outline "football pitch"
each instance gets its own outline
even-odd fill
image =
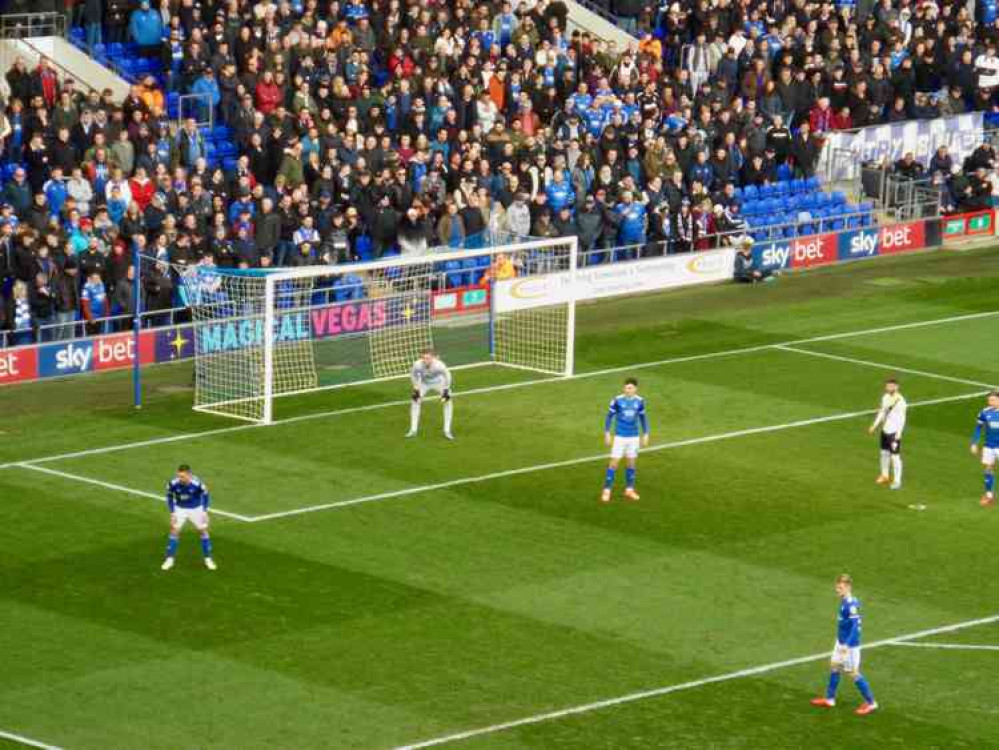
[[[145,409],[133,411],[124,373],[0,389],[0,745],[90,750],[392,749],[435,747],[495,750],[698,748],[999,748],[994,679],[999,662],[999,585],[995,571],[999,510],[980,507],[981,469],[968,448],[976,414],[999,377],[999,276],[994,248],[901,257],[809,272],[756,288],[721,286],[581,306],[577,320],[577,377],[557,380],[487,366],[455,373],[455,443],[443,439],[437,402],[425,404],[421,436],[408,441],[408,383],[397,381],[279,400],[273,427],[257,427],[191,412],[190,367],[172,364],[147,372]],[[612,504],[598,503],[606,456],[601,434],[607,405],[628,375],[638,377],[652,425],[652,444],[639,459],[637,503],[622,500],[620,478]],[[851,572],[864,609],[864,669],[882,709],[867,718],[852,715],[860,695],[844,679],[837,708],[824,712],[807,703],[824,688],[837,608],[833,578]],[[202,568],[196,535],[185,529],[175,570],[159,571],[167,535],[164,484],[184,461],[212,487],[216,573]],[[878,442],[867,434],[886,377],[898,377],[910,408],[904,443],[905,485],[899,492],[876,486]]]

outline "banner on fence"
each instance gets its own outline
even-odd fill
[[[580,301],[661,290],[669,288],[719,281],[732,278],[735,252],[732,248],[580,268],[576,275],[575,298]],[[568,271],[552,274],[505,280],[496,283],[494,289],[494,304],[497,312],[507,312],[566,303],[570,297],[570,277]]]
[[[825,176],[827,182],[855,179],[861,164],[874,161],[881,162],[885,159],[894,162],[910,151],[925,166],[940,146],[947,146],[954,162],[959,164],[983,141],[983,117],[981,111],[954,116],[924,120],[915,120],[869,127],[853,133],[839,132],[825,134],[825,142],[820,159],[818,173]]]

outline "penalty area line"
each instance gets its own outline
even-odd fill
[[[770,673],[796,666],[828,659],[830,654],[826,652],[776,662],[709,677],[629,694],[594,702],[582,704],[479,728],[471,729],[395,747],[394,750],[417,750],[444,745],[574,716],[711,685]],[[864,650],[900,645],[917,645],[907,643],[923,638],[958,631],[978,626],[999,622],[999,614],[914,632],[879,641],[863,646]]]
[[[891,645],[903,647],[915,647],[927,649],[954,650],[979,651],[988,651],[999,652],[999,646],[993,645],[961,644],[931,643],[898,642]]]
[[[556,383],[586,379],[639,370],[763,352],[794,346],[892,332],[999,316],[999,310],[995,310],[836,333],[758,345],[643,362],[578,373],[568,378],[549,377],[455,392],[456,397],[491,393],[547,383]],[[59,454],[0,464],[0,470],[14,468],[28,464],[45,463],[215,436],[263,428],[264,424],[239,424],[197,432],[180,434]],[[406,400],[377,403],[297,416],[275,421],[271,427],[401,406],[410,403]]]
[[[0,739],[4,739],[27,747],[37,748],[40,750],[63,750],[60,747],[42,742],[16,733],[0,730]]]
[[[253,523],[330,510],[486,482],[493,480],[607,460],[607,452],[600,454],[522,467],[430,484],[411,487],[344,500],[325,503],[262,515],[252,516],[248,520]],[[865,409],[794,421],[782,424],[757,427],[657,444],[641,450],[642,455],[749,436],[776,432],[826,423],[846,420],[875,414],[878,409]],[[948,403],[980,397],[989,391],[977,391],[969,393],[914,402],[909,404],[910,408]]]
[[[49,475],[76,482],[85,483],[113,491],[125,493],[154,500],[165,503],[165,495],[162,495],[79,475],[53,469],[28,463],[15,464],[16,467]],[[244,522],[249,522],[253,520],[251,517],[214,508],[210,508],[210,514]]]
[[[934,372],[898,366],[892,364],[840,355],[787,345],[778,345],[777,350],[851,364],[913,375],[942,381],[991,389],[996,388],[994,384],[981,382]]]

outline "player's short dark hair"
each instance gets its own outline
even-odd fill
[[[989,397],[999,397],[999,391],[994,390],[989,393]]]
[[[184,463],[179,465],[177,471],[184,473],[190,473],[191,469],[190,465]]]
[[[898,380],[895,378],[889,378],[884,382],[898,385]]]
[[[630,377],[625,380],[625,385],[631,385],[637,387],[638,385],[638,379],[634,377]]]

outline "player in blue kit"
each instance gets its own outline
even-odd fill
[[[979,411],[972,440],[971,451],[973,455],[977,455],[979,451],[979,445],[984,433],[984,446],[981,450],[981,459],[984,469],[984,493],[979,503],[984,507],[993,505],[995,501],[994,492],[995,480],[994,467],[999,454],[999,392],[994,391],[987,396],[987,407]]]
[[[165,571],[173,568],[179,543],[180,532],[189,519],[200,533],[205,567],[214,571],[217,567],[212,557],[212,545],[208,530],[209,523],[208,512],[210,501],[208,488],[197,476],[193,475],[190,466],[183,464],[178,467],[176,477],[170,481],[167,489],[166,500],[170,513],[170,530],[166,556],[161,568]]]
[[[862,716],[870,714],[878,708],[867,680],[860,674],[862,618],[860,612],[860,602],[852,593],[852,578],[845,574],[836,577],[835,590],[841,601],[838,612],[837,635],[831,661],[831,671],[825,697],[812,699],[811,705],[827,708],[834,708],[836,695],[842,672],[846,673],[852,677],[865,702],[854,713]]]
[[[649,441],[649,428],[644,399],[637,394],[638,382],[636,378],[628,378],[625,382],[623,392],[611,401],[605,424],[605,443],[611,450],[611,456],[600,501],[605,503],[610,501],[618,465],[622,457],[627,461],[625,499],[638,500],[639,496],[635,490],[636,463],[640,445],[647,448]]]

